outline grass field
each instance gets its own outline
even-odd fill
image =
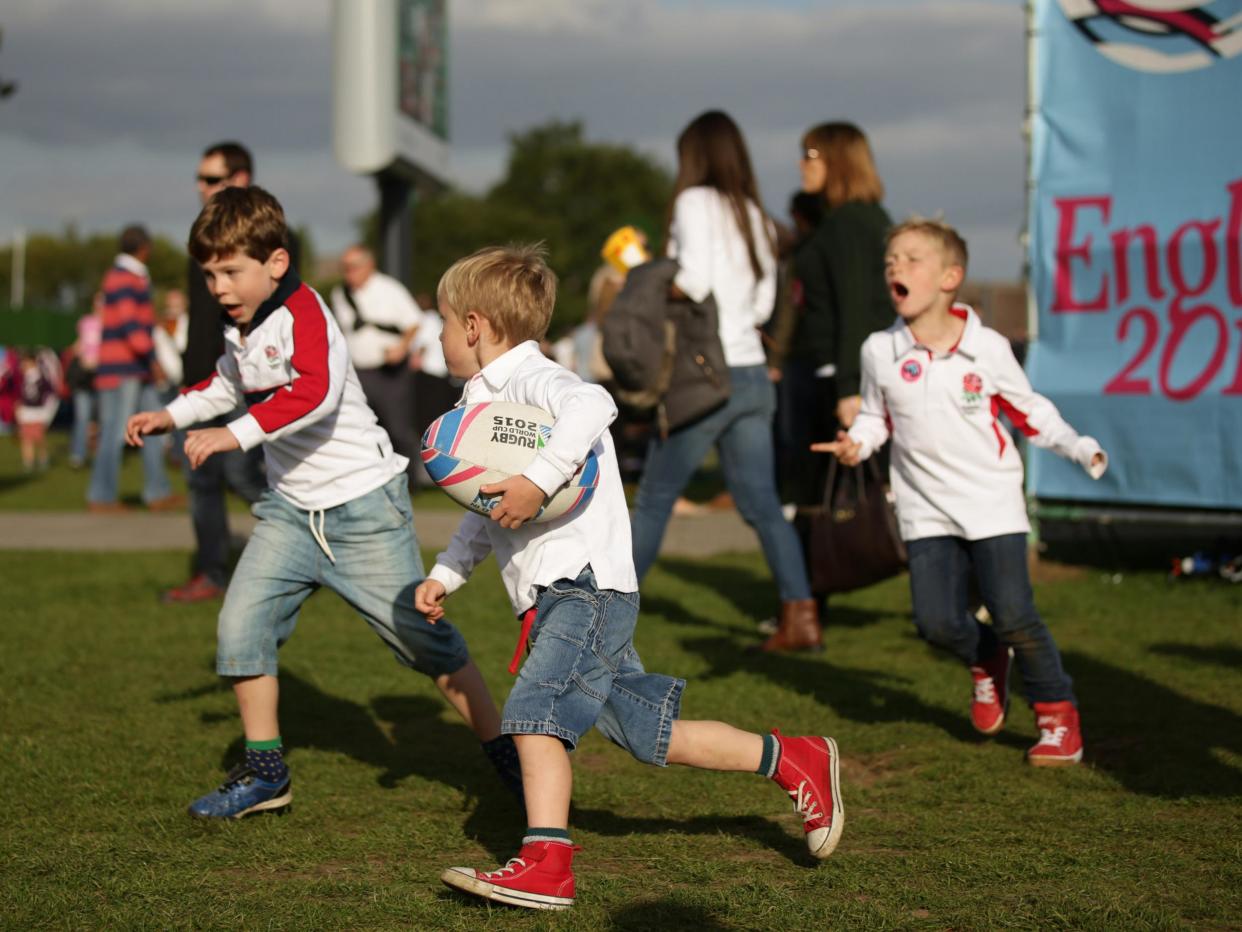
[[[758,556],[661,562],[645,590],[638,644],[648,667],[688,678],[684,714],[762,729],[833,734],[841,746],[847,826],[837,854],[819,865],[809,861],[787,798],[759,777],[644,768],[594,734],[575,755],[578,904],[569,916],[527,913],[463,900],[440,886],[437,875],[446,865],[494,866],[515,852],[523,824],[466,730],[446,712],[429,682],[398,667],[361,621],[329,592],[313,597],[282,656],[283,728],[297,789],[292,813],[224,825],[193,822],[183,807],[218,781],[241,747],[232,694],[213,674],[214,606],[160,607],[154,593],[181,578],[186,554],[91,555],[11,552],[0,555],[1,776],[7,801],[0,825],[0,927],[16,929],[410,929],[499,927],[596,929],[1023,928],[1240,928],[1242,913],[1242,588],[1209,583],[1171,586],[1163,578],[1062,571],[1041,576],[1037,596],[1076,680],[1088,743],[1086,765],[1064,772],[1032,770],[1022,760],[1034,733],[1030,712],[1018,703],[1003,734],[978,741],[967,724],[967,673],[913,636],[903,579],[835,601],[823,656],[750,658],[742,651],[774,595]],[[451,605],[498,697],[503,697],[515,631],[492,563]]]

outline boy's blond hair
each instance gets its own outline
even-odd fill
[[[225,187],[209,199],[194,222],[189,236],[188,251],[193,258],[200,263],[238,254],[244,254],[263,263],[278,249],[288,250],[288,232],[283,209],[275,197],[261,187]]]
[[[937,245],[948,264],[960,266],[965,274],[968,264],[968,249],[964,238],[950,225],[940,219],[930,219],[913,215],[890,229],[886,235],[885,244],[889,245],[899,236],[906,233],[917,233],[930,239]]]
[[[544,336],[550,322],[556,298],[557,276],[546,263],[546,250],[542,243],[531,245],[518,245],[486,247],[454,263],[441,277],[437,290],[438,303],[449,307],[459,320],[464,320],[467,313],[473,311],[488,321],[498,337],[514,345],[530,339],[539,340]]]

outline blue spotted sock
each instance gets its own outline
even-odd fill
[[[246,741],[246,764],[256,772],[264,782],[279,784],[285,782],[289,776],[289,770],[283,759],[283,747],[281,738],[262,741]]]

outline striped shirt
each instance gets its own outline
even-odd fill
[[[132,256],[122,253],[117,256],[113,265],[104,276],[102,287],[104,302],[102,314],[102,334],[94,386],[99,390],[115,389],[126,379],[150,380],[154,347],[152,333],[155,320],[149,275],[145,265]]]

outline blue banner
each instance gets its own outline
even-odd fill
[[[1242,509],[1242,0],[1195,3],[1147,0],[1036,0],[1033,60],[1032,191],[1030,207],[1030,275],[1039,320],[1027,367],[1032,381],[1079,431],[1096,437],[1112,457],[1108,475],[1094,483],[1077,466],[1035,448],[1029,460],[1030,489],[1037,497],[1194,507]]]

